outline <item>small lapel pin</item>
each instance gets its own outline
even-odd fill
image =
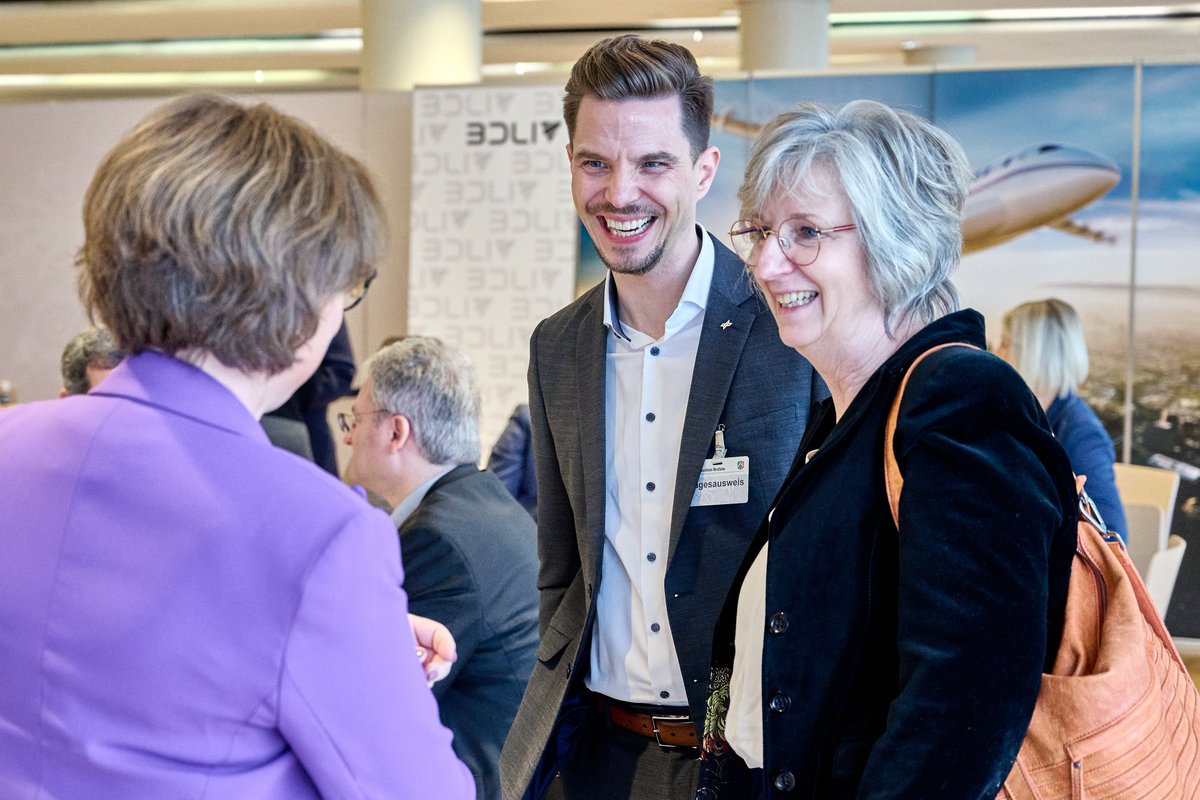
[[[724,321],[720,326],[722,330],[724,330],[732,326],[732,322],[729,320]]]

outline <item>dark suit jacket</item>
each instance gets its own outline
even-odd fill
[[[831,402],[820,409],[802,443],[794,466],[750,550],[754,554],[769,540],[762,676],[764,712],[764,769],[768,786],[793,785],[787,796],[815,800],[863,798],[993,799],[1014,761],[1033,711],[1043,670],[1057,649],[1075,540],[1075,486],[1069,463],[1026,384],[1011,367],[987,352],[958,347],[941,350],[920,363],[906,387],[893,447],[903,477],[899,533],[893,523],[884,480],[885,422],[903,374],[920,353],[945,341],[984,344],[982,317],[970,310],[937,319],[910,339],[872,375],[835,425]],[[707,728],[724,731],[720,681],[733,663],[738,593],[752,556],[747,555],[714,635],[714,715]],[[711,758],[706,751],[701,781],[706,799],[747,797],[737,756]]]
[[[344,322],[331,342],[316,372],[282,405],[266,416],[302,422],[306,428],[311,453],[308,457],[328,472],[337,477],[336,448],[327,416],[328,407],[331,402],[349,394],[356,372],[355,361],[347,328]],[[302,451],[290,445],[287,440],[277,441],[273,438],[273,443],[302,455]]]
[[[500,797],[497,759],[531,671],[537,642],[536,556],[534,522],[492,473],[464,463],[435,482],[416,509],[398,528],[410,611],[445,623],[456,640],[458,657],[448,677],[434,685],[442,722],[454,733],[454,750],[473,772],[480,800]]]
[[[716,260],[693,376],[679,454],[665,587],[671,629],[687,689],[691,714],[698,723],[703,720],[712,630],[721,603],[760,519],[783,478],[808,418],[815,378],[810,364],[781,342],[771,313],[756,293],[738,257],[714,240]],[[520,798],[546,750],[548,759],[540,774],[549,772],[555,748],[546,749],[572,679],[587,668],[604,539],[606,475],[605,407],[606,329],[603,323],[604,283],[539,325],[532,336],[529,375],[531,416],[538,485],[539,590],[541,639],[534,671],[503,755],[501,769],[505,798]],[[750,457],[750,501],[737,505],[689,507],[704,458],[712,457],[714,432],[723,423],[728,454]]]
[[[530,431],[530,412],[528,404],[519,404],[513,412],[504,431],[498,439],[488,459],[487,468],[493,471],[514,497],[536,518],[537,491]]]

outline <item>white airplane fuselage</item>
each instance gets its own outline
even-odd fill
[[[964,254],[1000,244],[1039,227],[1048,226],[1095,241],[1114,241],[1111,235],[1072,221],[1068,216],[1108,193],[1120,181],[1120,171],[1116,163],[1107,157],[1081,147],[1054,143],[1043,143],[1015,151],[983,167],[971,182],[963,216]],[[727,111],[712,117],[713,127],[748,139],[754,139],[762,130],[762,125],[741,119]]]
[[[1061,223],[1073,212],[1104,195],[1118,183],[1120,175],[1117,165],[1106,157],[1075,146],[1055,144],[1042,144],[1015,152],[981,169],[972,183],[965,207],[963,224],[964,252],[971,252],[996,245],[1041,226]]]

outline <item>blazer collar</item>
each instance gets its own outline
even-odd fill
[[[148,351],[127,356],[90,394],[101,396],[120,397],[151,406],[218,428],[265,443],[269,442],[265,431],[246,406],[224,385],[194,365],[156,351]]]
[[[580,552],[587,555],[581,559],[588,580],[593,582],[597,579],[603,551],[606,484],[605,385],[608,329],[605,324],[606,281],[592,289],[584,299],[584,312],[576,331],[575,352],[578,431],[583,483],[583,517],[586,521],[586,530],[578,532]]]
[[[712,438],[726,404],[731,384],[757,314],[762,310],[749,277],[737,255],[712,239],[716,254],[712,281],[694,368],[678,459],[668,558],[673,557],[694,492],[695,480],[713,444]]]

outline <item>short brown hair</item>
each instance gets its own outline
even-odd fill
[[[278,373],[293,364],[296,349],[316,332],[322,306],[369,275],[382,250],[383,216],[378,198],[364,166],[322,138],[307,125],[265,104],[246,106],[218,96],[202,94],[175,99],[149,114],[103,158],[84,198],[85,241],[77,259],[81,295],[91,314],[102,319],[124,351],[133,353],[152,348],[169,353],[204,350],[228,366],[250,372]]]
[[[602,100],[651,99],[675,95],[680,99],[683,130],[689,141],[693,162],[708,147],[713,103],[712,78],[701,74],[694,56],[686,47],[661,40],[646,40],[632,33],[603,40],[592,46],[574,65],[565,88],[563,112],[569,135],[573,141],[579,107],[583,97],[590,95]]]

